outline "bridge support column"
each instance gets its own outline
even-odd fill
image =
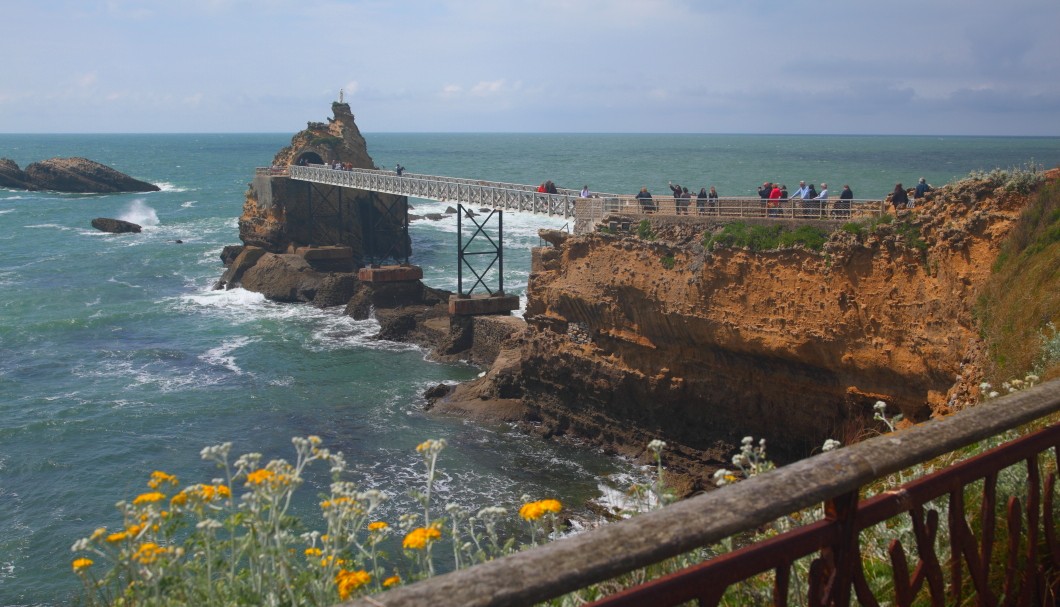
[[[419,266],[411,265],[393,265],[389,266],[379,266],[363,267],[358,270],[358,278],[361,282],[372,283],[378,283],[401,282],[421,280],[423,276],[422,270]]]
[[[467,296],[451,295],[449,302],[449,315],[454,316],[501,315],[508,315],[511,311],[519,309],[520,302],[518,296],[499,294],[489,295]]]

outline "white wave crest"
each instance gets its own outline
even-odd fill
[[[119,216],[118,219],[137,224],[143,227],[153,227],[159,225],[159,220],[156,211],[145,203],[144,199],[137,198],[133,200]]]
[[[158,182],[154,184],[159,187],[161,192],[177,192],[177,193],[189,191],[191,188],[181,186],[177,186],[171,183],[167,182]]]
[[[183,208],[191,208],[195,206],[195,204],[199,201],[195,200],[190,200],[182,203],[181,206]]]
[[[209,364],[219,366],[229,370],[238,375],[242,375],[244,371],[235,363],[235,357],[230,354],[236,350],[244,346],[257,340],[247,337],[238,337],[222,345],[207,351],[198,358]]]

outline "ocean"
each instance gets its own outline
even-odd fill
[[[414,447],[427,438],[446,438],[438,503],[456,502],[473,509],[495,504],[517,509],[522,496],[559,498],[573,512],[589,516],[584,504],[645,473],[636,465],[583,445],[548,442],[510,429],[424,413],[422,392],[436,383],[467,381],[481,371],[469,365],[431,362],[417,346],[371,340],[379,325],[304,305],[272,303],[246,290],[212,291],[223,270],[218,256],[224,245],[239,244],[237,221],[254,167],[267,165],[291,134],[0,135],[0,155],[21,165],[56,156],[84,156],[163,187],[156,193],[95,195],[0,190],[0,605],[65,605],[74,601],[80,585],[70,568],[70,545],[97,527],[121,524],[114,503],[142,492],[153,469],[178,475],[183,485],[210,480],[216,472],[198,458],[201,447],[232,441],[233,453],[260,452],[267,458],[293,456],[290,437],[316,434],[351,462],[351,481],[392,495],[384,516],[411,509],[410,491],[422,482]],[[762,181],[829,183],[833,192],[848,183],[857,198],[884,197],[898,181],[911,186],[922,176],[938,186],[977,169],[1007,168],[1031,163],[1060,166],[1060,138],[591,134],[423,134],[365,133],[370,153],[382,169],[401,163],[410,172],[534,184],[550,179],[563,187],[632,194],[642,186],[666,195],[668,180],[697,189],[714,185],[722,196],[751,195]],[[456,290],[456,226],[453,218],[412,223],[413,263],[423,267],[427,285]],[[505,291],[523,295],[538,229],[570,227],[565,219],[508,213],[504,219]],[[122,218],[145,226],[141,234],[108,235],[89,227],[95,217]],[[302,488],[301,514],[313,522],[316,492],[327,487],[326,469]],[[415,215],[444,210],[445,204],[412,199]]]

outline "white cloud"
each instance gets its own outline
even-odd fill
[[[485,96],[494,95],[502,92],[504,88],[505,82],[504,78],[499,80],[489,81],[482,81],[474,85],[470,90],[470,94],[477,96]]]
[[[458,96],[462,93],[462,89],[459,85],[453,84],[447,84],[442,87],[441,94],[442,97],[454,97]]]
[[[98,80],[98,76],[96,72],[88,72],[77,77],[75,81],[77,85],[82,88],[86,88],[91,86],[95,84]]]

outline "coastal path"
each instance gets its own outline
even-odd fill
[[[471,207],[488,207],[500,210],[524,212],[575,219],[579,231],[586,231],[609,215],[653,215],[699,217],[715,217],[727,219],[752,218],[798,221],[844,221],[854,218],[878,216],[886,212],[887,204],[884,200],[855,199],[848,202],[832,198],[828,200],[786,200],[771,208],[759,197],[725,197],[699,204],[696,199],[678,200],[671,196],[658,196],[644,202],[631,195],[594,192],[587,198],[582,198],[579,191],[561,188],[555,193],[538,192],[538,186],[452,177],[367,169],[334,169],[323,165],[273,167],[258,169],[259,174],[288,177],[294,180],[456,203]]]

